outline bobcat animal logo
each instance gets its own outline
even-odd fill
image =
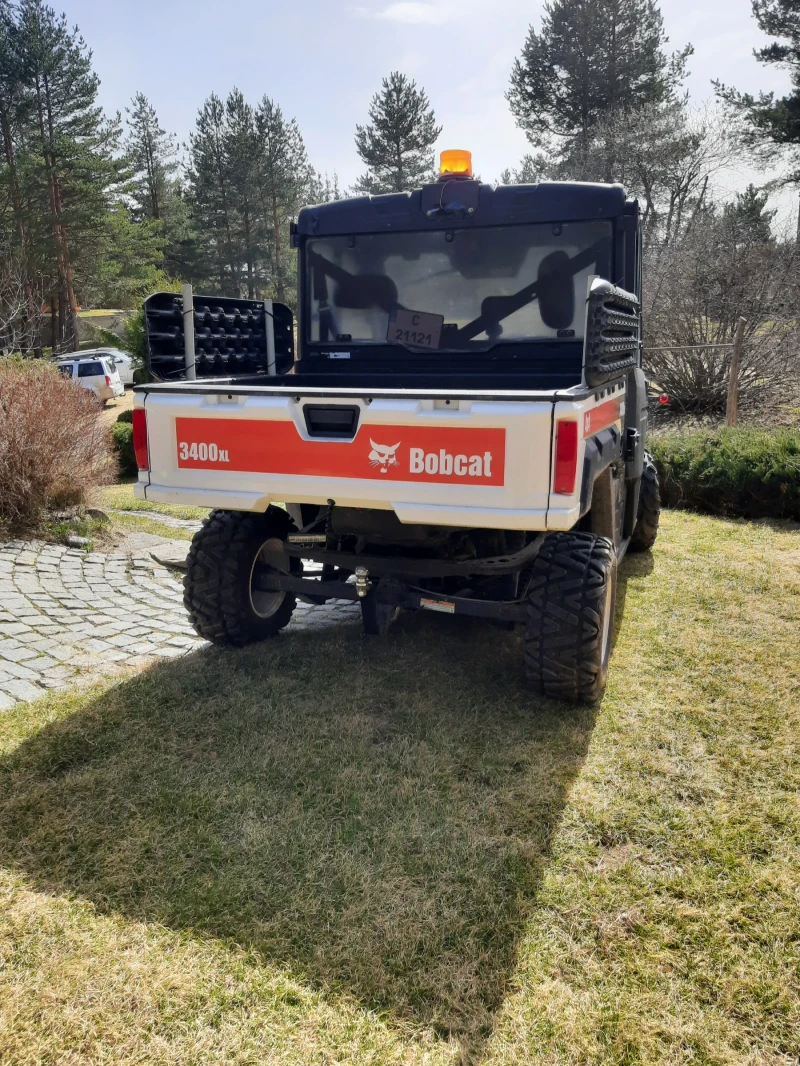
[[[381,473],[387,473],[390,466],[399,464],[396,454],[397,449],[400,445],[401,441],[391,446],[379,444],[370,439],[372,449],[369,454],[370,465],[380,467]]]

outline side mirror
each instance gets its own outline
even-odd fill
[[[549,328],[558,330],[570,328],[573,324],[575,313],[575,283],[571,267],[570,257],[565,251],[559,250],[551,253],[542,260],[539,266],[537,277],[537,291],[540,315],[543,323]]]

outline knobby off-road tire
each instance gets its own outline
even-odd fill
[[[601,697],[606,683],[613,625],[617,570],[615,549],[610,539],[583,532],[549,534],[533,562],[529,598],[529,613],[525,643],[525,662],[528,681],[543,695],[572,702],[594,703]]]
[[[214,510],[193,539],[187,562],[187,570],[184,580],[184,604],[192,624],[198,635],[216,644],[242,646],[272,637],[288,624],[296,605],[295,595],[285,592],[260,592],[252,587],[254,569],[261,551],[268,545],[275,549],[295,527],[289,515],[281,509],[270,506],[264,514]]]
[[[651,549],[655,542],[658,532],[661,502],[657,471],[651,456],[645,452],[638,507],[637,521],[629,543],[629,550],[633,552],[643,552]]]

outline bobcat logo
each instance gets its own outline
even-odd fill
[[[372,447],[368,457],[371,466],[379,466],[382,473],[387,473],[389,466],[396,465],[400,465],[396,456],[396,452],[401,442],[389,446],[378,444],[371,439],[369,440]]]

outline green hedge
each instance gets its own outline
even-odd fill
[[[123,423],[127,423],[132,424],[133,418],[133,409],[128,409],[122,411],[118,416],[116,420],[117,424]]]
[[[759,430],[742,428],[659,436],[648,443],[658,468],[663,503],[667,506],[688,508],[725,516],[788,518],[800,520],[800,431],[791,429]]]
[[[136,476],[138,472],[138,466],[136,461],[133,443],[133,429],[131,424],[127,422],[117,421],[111,428],[114,448],[119,459],[120,473],[124,476]]]

